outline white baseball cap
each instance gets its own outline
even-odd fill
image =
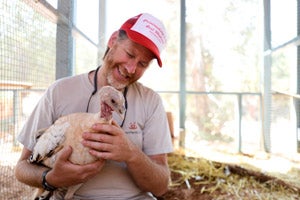
[[[166,30],[162,22],[158,19],[151,15],[147,13],[143,13],[129,19],[121,26],[120,30],[124,30],[127,34],[128,37],[133,41],[145,47],[151,51],[155,56],[157,60],[158,65],[162,68],[162,62],[160,56],[160,55],[162,51],[165,47],[166,46],[167,38]]]

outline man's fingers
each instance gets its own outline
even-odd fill
[[[114,120],[112,120],[112,125],[116,126],[117,127],[121,128],[119,124]]]
[[[61,160],[65,161],[68,160],[72,153],[72,147],[70,146],[66,146],[68,147],[64,147],[59,153],[58,159]]]

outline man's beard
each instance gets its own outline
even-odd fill
[[[107,83],[112,86],[118,90],[121,90],[125,88],[128,84],[129,83],[121,83],[116,80],[113,75],[114,67],[112,66],[116,66],[116,63],[112,60],[113,51],[109,51],[107,55],[105,56],[104,61],[106,65],[108,70],[106,71],[106,75]]]
[[[107,80],[108,84],[112,86],[118,90],[124,89],[128,84],[124,83],[120,83],[114,79],[112,72],[113,73],[112,71],[109,71],[107,75]]]

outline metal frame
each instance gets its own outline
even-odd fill
[[[180,11],[180,35],[181,33],[180,42],[180,72],[179,70],[180,78],[180,94],[179,98],[180,110],[179,117],[180,135],[179,144],[181,147],[185,147],[185,132],[186,106],[186,65],[185,67],[186,59],[186,24],[185,19],[186,13],[185,0],[181,0]]]
[[[271,120],[271,64],[272,60],[271,59],[271,54],[267,54],[265,53],[264,60],[263,73],[263,79],[261,89],[262,89],[263,109],[262,129],[263,133],[263,142],[264,146],[263,146],[266,152],[270,152],[271,150],[270,128]],[[270,14],[270,0],[264,0],[264,52],[270,52],[271,48],[271,35]]]
[[[296,94],[288,94],[284,92],[280,92],[276,91],[275,92],[293,97],[295,110],[296,114],[296,136],[295,140],[297,141],[297,151],[300,152],[300,102],[299,98],[300,90],[300,0],[297,0],[297,36],[294,38],[282,44],[272,48],[271,41],[271,18],[270,14],[271,10],[270,5],[271,7],[271,0],[264,0],[264,59],[263,88],[262,92],[263,98],[263,127],[264,145],[266,152],[271,152],[271,139],[270,135],[271,113],[271,106],[272,102],[271,97],[271,74],[272,60],[271,55],[276,51],[293,46],[297,46],[297,79]]]
[[[83,33],[74,26],[74,6],[76,6],[76,0],[58,1],[58,10],[54,9],[46,0],[41,0],[34,2],[31,0],[22,0],[32,6],[38,4],[38,10],[51,21],[58,25],[57,50],[57,71],[56,78],[72,75],[73,71],[74,44],[73,37],[78,36],[82,37],[98,48],[98,53],[99,59],[103,54],[103,46],[105,46],[105,38],[102,36],[97,45]],[[300,95],[300,9],[300,0],[297,0],[297,20],[298,36],[283,44],[276,47],[271,46],[271,23],[270,10],[271,0],[263,0],[264,12],[264,64],[263,68],[261,89],[262,91],[261,97],[262,111],[262,125],[263,147],[266,152],[271,152],[271,139],[270,135],[271,113],[272,100],[271,79],[272,53],[283,48],[289,47],[293,45],[298,47],[297,62],[297,95]],[[180,136],[180,144],[183,148],[185,144],[186,95],[191,92],[188,92],[186,86],[186,68],[185,64],[186,54],[186,26],[185,18],[186,14],[186,0],[180,0],[180,32],[181,36],[180,41],[180,90],[178,91],[180,108],[179,116]],[[105,30],[101,28],[105,26],[106,0],[100,0],[99,3],[99,36],[105,35]],[[294,98],[297,121],[297,139],[298,151],[300,151],[300,99]],[[241,107],[242,93],[234,93],[238,96],[239,108],[239,139],[238,150],[241,151],[241,139],[242,135],[241,130]],[[61,28],[66,28],[69,30],[65,32],[60,32]],[[67,9],[61,6],[62,3],[68,4]],[[197,94],[201,94],[201,92],[197,92]],[[163,92],[166,93],[173,93],[171,92]],[[60,37],[66,38],[68,39],[63,39]]]
[[[297,41],[297,62],[297,84],[296,88],[298,96],[300,93],[300,45],[299,47],[300,43],[300,0],[297,0],[297,36],[298,34]],[[297,145],[297,151],[300,152],[300,98],[296,98],[298,99],[295,99],[296,120],[297,126],[297,139],[296,137]]]

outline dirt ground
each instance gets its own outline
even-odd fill
[[[240,199],[247,200],[296,200],[300,199],[300,190],[286,185],[286,184],[275,183],[275,181],[269,180],[270,182],[269,184],[263,181],[261,183],[261,187],[245,185],[235,191],[233,190],[229,192],[220,188],[215,190],[208,190],[215,187],[214,183],[199,184],[194,180],[189,180],[190,188],[184,183],[178,186],[170,187],[169,191],[158,200],[242,200]],[[173,181],[181,175],[176,174],[172,174]],[[208,189],[206,192],[203,188]],[[240,187],[238,186],[232,186],[233,187]],[[273,186],[279,184],[275,187]],[[259,180],[256,181],[260,182]]]
[[[171,174],[172,184],[168,192],[159,199],[164,200],[226,200],[278,200],[296,200],[300,199],[300,193],[299,180],[294,180],[292,182],[287,178],[281,178],[262,172],[243,167],[239,165],[222,163],[212,161],[201,158],[190,157],[174,154],[169,156],[169,164],[172,172]],[[294,182],[297,181],[298,185]]]
[[[14,168],[11,166],[0,166],[0,200],[29,200],[31,195],[32,189],[32,188],[21,183],[16,180],[14,174]]]

